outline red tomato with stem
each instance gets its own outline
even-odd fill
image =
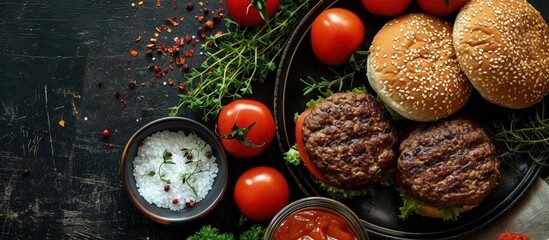
[[[275,134],[275,124],[273,116],[270,110],[262,103],[254,100],[244,99],[238,99],[226,105],[219,113],[217,121],[217,131],[221,138],[221,142],[225,150],[231,155],[240,158],[248,158],[256,156],[263,152],[270,144],[274,138]]]
[[[287,182],[283,175],[277,170],[271,167],[263,166],[258,166],[250,169],[243,173],[238,179],[235,185],[234,192],[234,198],[237,205],[243,215],[254,221],[263,221],[271,219],[275,215],[284,207],[289,203],[289,187]]]
[[[273,17],[278,9],[281,0],[225,0],[226,4],[229,15],[230,18],[239,24],[243,26],[255,26],[264,23],[266,18],[270,18]]]
[[[322,62],[329,65],[340,65],[346,62],[351,54],[354,52],[363,44],[365,32],[364,26],[360,18],[354,13],[346,9],[338,8],[332,8],[324,11],[316,17],[311,28],[311,43],[313,51],[316,57]]]
[[[445,16],[456,12],[468,2],[470,0],[417,0],[418,5],[427,13],[438,16]]]
[[[412,0],[361,0],[364,7],[370,12],[377,15],[386,16],[396,16],[402,14],[410,4]]]

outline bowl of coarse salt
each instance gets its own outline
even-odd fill
[[[165,117],[151,122],[138,129],[129,140],[124,149],[120,163],[121,169],[121,179],[131,202],[140,212],[150,219],[163,224],[179,224],[203,217],[213,210],[220,201],[226,191],[228,176],[226,155],[219,140],[213,132],[200,123],[191,119],[180,117]]]

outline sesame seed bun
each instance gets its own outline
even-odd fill
[[[447,117],[457,111],[465,105],[471,94],[472,88],[459,66],[452,43],[452,25],[436,17],[421,13],[416,13],[402,16],[387,23],[375,36],[370,47],[370,53],[368,60],[367,74],[370,85],[387,105],[405,118],[421,122],[433,121]]]
[[[536,9],[524,0],[471,0],[465,5],[456,18],[453,35],[456,52],[461,67],[477,91],[487,100],[493,103],[507,108],[518,109],[529,107],[542,100],[549,90],[549,29],[547,23]]]

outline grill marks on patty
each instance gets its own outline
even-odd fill
[[[495,148],[483,129],[469,119],[457,118],[429,125],[425,125],[411,132],[409,137],[402,142],[399,149],[401,153],[397,164],[402,178],[402,182],[411,189],[416,198],[437,207],[453,207],[467,205],[477,205],[486,197],[499,178],[499,162],[495,157]]]
[[[311,160],[330,182],[333,186],[346,189],[352,189],[365,188],[380,180],[386,170],[390,168],[395,156],[394,147],[397,141],[396,131],[391,122],[390,116],[383,106],[366,94],[357,94],[350,92],[336,93],[317,105],[305,119],[303,132],[305,148]]]

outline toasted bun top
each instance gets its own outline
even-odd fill
[[[485,99],[495,104],[512,109],[517,109],[529,107],[542,100],[549,90],[549,27],[537,10],[524,0],[470,0],[459,13],[456,19],[453,34],[454,44],[460,65],[472,84]]]
[[[465,105],[472,91],[472,87],[459,67],[452,43],[452,26],[438,18],[425,14],[417,13],[402,16],[387,23],[375,36],[370,47],[367,74],[371,86],[388,106],[404,117],[416,121],[433,121],[447,117]]]

